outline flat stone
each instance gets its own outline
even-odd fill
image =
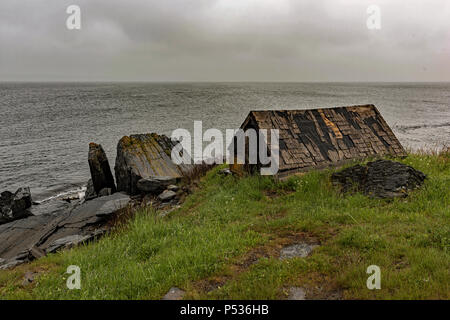
[[[51,214],[42,214],[40,215],[32,216],[27,218],[18,220],[1,225],[0,226],[0,257],[6,260],[10,260],[14,258],[25,251],[26,251],[39,241],[45,227],[47,225],[57,217]]]
[[[174,197],[175,199],[176,194],[175,192],[168,190],[166,190],[158,196],[158,199],[163,202],[166,202],[172,200]]]
[[[177,182],[177,178],[176,177],[166,176],[153,176],[155,177],[144,178],[140,179],[137,184],[137,187],[142,193],[147,194],[155,194],[155,195],[160,193],[171,185],[175,184]]]
[[[299,257],[302,258],[307,257],[311,253],[314,248],[318,246],[318,245],[303,243],[300,243],[291,245],[288,246],[283,248],[280,253],[280,260],[288,259],[293,258]]]
[[[306,300],[306,292],[304,288],[298,287],[291,287],[289,290],[288,300]]]
[[[51,253],[56,251],[62,248],[69,248],[77,245],[86,241],[90,239],[92,237],[89,235],[80,235],[76,234],[78,235],[72,235],[57,239],[46,249],[46,253]]]
[[[126,207],[131,200],[129,196],[123,193],[116,193],[112,195],[93,199],[78,206],[71,210],[55,216],[51,214],[46,214],[27,218],[0,225],[0,257],[5,260],[2,265],[14,266],[16,260],[24,262],[38,258],[43,254],[56,251],[60,248],[77,244],[102,234],[105,230],[105,225],[116,211]]]
[[[179,186],[175,185],[169,185],[167,188],[167,190],[176,192],[180,189]]]
[[[181,300],[183,297],[185,293],[186,292],[176,287],[172,287],[166,294],[162,299],[163,300]]]

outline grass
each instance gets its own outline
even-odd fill
[[[0,271],[0,297],[4,299],[159,299],[173,286],[182,288],[189,299],[284,299],[290,286],[300,286],[306,288],[308,298],[377,299],[450,299],[450,158],[448,152],[439,154],[412,154],[400,161],[424,172],[428,177],[423,187],[411,193],[408,198],[391,200],[371,199],[360,194],[341,195],[328,181],[334,170],[314,171],[279,183],[268,177],[253,176],[238,178],[218,174],[219,167],[212,169],[201,181],[197,191],[188,196],[182,207],[163,217],[149,208],[142,208],[123,226],[97,242],[48,256],[32,263],[6,271]],[[309,257],[279,260],[278,255],[281,246],[300,241],[321,243]],[[69,265],[78,265],[81,269],[81,290],[69,290],[66,286],[66,270]],[[373,263],[381,268],[381,290],[368,290],[366,268]],[[30,285],[22,285],[23,275],[30,271],[36,273],[36,280]]]

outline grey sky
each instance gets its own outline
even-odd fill
[[[0,0],[0,80],[29,81],[48,80],[135,81],[450,81],[450,1],[444,0],[238,0]],[[66,8],[73,3],[81,7],[82,30],[71,30],[66,29]],[[381,10],[381,30],[367,30],[367,6],[377,4]]]

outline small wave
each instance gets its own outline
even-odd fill
[[[408,131],[415,130],[423,128],[437,128],[446,127],[450,126],[450,122],[445,122],[447,123],[433,124],[427,124],[407,125],[395,125],[394,128],[400,131],[404,131],[402,132]]]

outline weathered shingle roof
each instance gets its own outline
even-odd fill
[[[304,110],[295,110],[251,111],[242,125],[242,129],[252,128],[257,129],[279,129],[280,157],[279,172],[294,171],[302,171],[312,167],[323,167],[355,159],[359,159],[374,155],[385,155],[402,156],[406,155],[404,149],[388,125],[374,105],[355,106]]]

